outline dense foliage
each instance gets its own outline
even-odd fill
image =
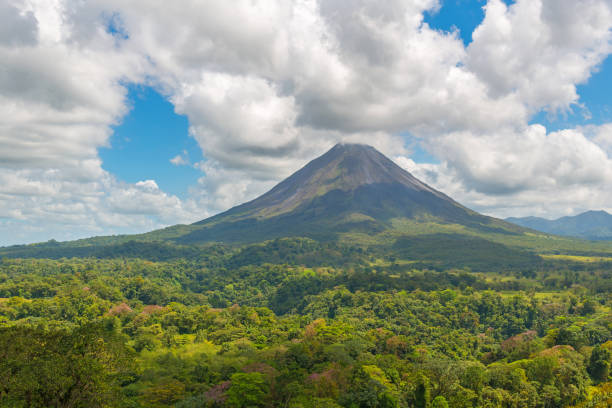
[[[496,263],[488,271],[481,262],[475,270],[413,260],[409,253],[420,249],[417,242],[404,241],[394,253],[302,239],[286,239],[240,248],[216,246],[179,248],[186,256],[165,256],[161,248],[156,254],[154,244],[121,244],[122,252],[98,252],[99,257],[48,259],[3,259],[0,263],[0,406],[15,407],[532,407],[608,407],[612,401],[610,366],[612,362],[612,278],[608,260],[558,259],[551,257],[523,265]],[[142,251],[141,260],[134,257],[131,251]]]

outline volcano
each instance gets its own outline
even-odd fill
[[[329,151],[315,159],[260,197],[212,217],[193,224],[189,233],[176,238],[177,242],[185,244],[199,242],[253,242],[282,237],[299,236],[325,240],[336,239],[339,234],[354,233],[377,234],[386,230],[393,229],[404,221],[455,224],[477,229],[510,231],[518,228],[502,221],[476,213],[419,180],[371,146],[359,144],[337,144]]]
[[[464,267],[484,271],[492,269],[524,268],[539,264],[539,258],[525,249],[524,245],[550,245],[549,238],[514,224],[480,214],[465,207],[448,196],[417,179],[371,146],[356,144],[338,144],[256,199],[190,225],[176,225],[142,234],[96,237],[62,243],[50,242],[30,245],[0,248],[0,257],[32,257],[55,258],[85,256],[102,258],[131,257],[160,260],[183,258],[197,259],[201,251],[209,244],[245,248],[254,247],[262,260],[281,247],[285,253],[300,251],[301,243],[313,241],[336,249],[349,247],[372,248],[380,255],[424,263],[422,267],[447,268]]]

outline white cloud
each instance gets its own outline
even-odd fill
[[[192,200],[183,201],[160,190],[154,180],[146,180],[131,184],[122,183],[105,173],[99,180],[91,181],[61,179],[58,175],[62,171],[52,170],[9,171],[3,170],[0,175],[0,219],[8,231],[28,226],[35,227],[29,230],[31,235],[26,234],[27,228],[21,233],[11,236],[2,234],[2,244],[15,243],[15,237],[23,236],[25,241],[46,240],[44,236],[66,239],[71,239],[112,232],[136,232],[178,223],[194,222],[200,218],[200,211]]]
[[[473,33],[473,40],[468,49],[467,67],[487,84],[492,97],[516,94],[533,112],[545,107],[549,112],[566,111],[579,101],[575,85],[586,82],[594,68],[611,52],[611,38],[612,4],[605,0],[520,0],[510,6],[499,0],[489,0],[486,6],[486,15],[484,21]]]
[[[170,159],[170,163],[171,163],[176,166],[187,165],[191,164],[190,163],[188,153],[185,149],[181,153]]]
[[[21,10],[17,7],[9,2],[0,3],[0,44],[12,46],[25,46],[34,45],[37,40],[38,23],[34,15],[31,11]]]
[[[250,77],[239,77],[218,73],[205,73],[198,82],[185,85],[173,95],[172,99],[179,113],[187,115],[190,120],[191,132],[202,148],[205,156],[219,161],[231,168],[241,168],[264,171],[267,166],[273,171],[279,167],[279,162],[299,146],[298,133],[294,125],[296,113],[292,97],[281,96],[276,87],[263,79]]]
[[[591,209],[611,208],[612,191],[605,187],[612,183],[612,162],[608,153],[591,138],[591,134],[602,134],[610,125],[592,128],[587,132],[581,128],[550,132],[540,125],[527,126],[522,132],[501,131],[493,135],[450,134],[436,144],[436,152],[443,160],[441,164],[418,164],[402,158],[396,161],[416,176],[444,191],[461,202],[477,210],[500,217],[535,215],[553,217],[572,214]]]
[[[562,188],[569,185],[593,185],[608,181],[612,175],[612,162],[604,151],[578,131],[570,130],[548,133],[542,125],[530,125],[520,132],[500,129],[497,133],[487,135],[459,132],[446,135],[437,141],[432,149],[459,174],[464,183],[470,188],[484,193],[501,195],[527,189],[539,189]]]
[[[609,154],[607,155],[612,155],[612,123],[608,123],[601,126],[592,127],[585,129],[586,133],[593,134],[593,141],[604,149]]]

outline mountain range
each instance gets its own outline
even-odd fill
[[[517,218],[515,217],[507,218],[506,221],[531,229],[551,234],[581,238],[591,240],[612,240],[612,215],[603,210],[601,211],[589,211],[573,216],[567,216],[552,220],[538,217],[529,217]]]

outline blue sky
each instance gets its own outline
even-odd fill
[[[472,40],[471,35],[475,28],[480,24],[484,17],[483,6],[486,2],[478,0],[443,0],[441,9],[436,13],[425,13],[425,21],[432,27],[446,31],[453,31],[457,28],[460,36],[466,46]]]
[[[194,184],[201,175],[201,171],[189,165],[174,165],[169,160],[178,155],[187,156],[191,164],[203,160],[202,151],[195,140],[188,133],[189,124],[187,118],[175,113],[173,105],[151,87],[141,86],[130,86],[128,96],[131,108],[130,112],[114,130],[109,147],[100,149],[99,154],[103,162],[103,168],[125,182],[134,183],[142,180],[153,179],[162,190],[182,198],[186,197],[189,186]]]

